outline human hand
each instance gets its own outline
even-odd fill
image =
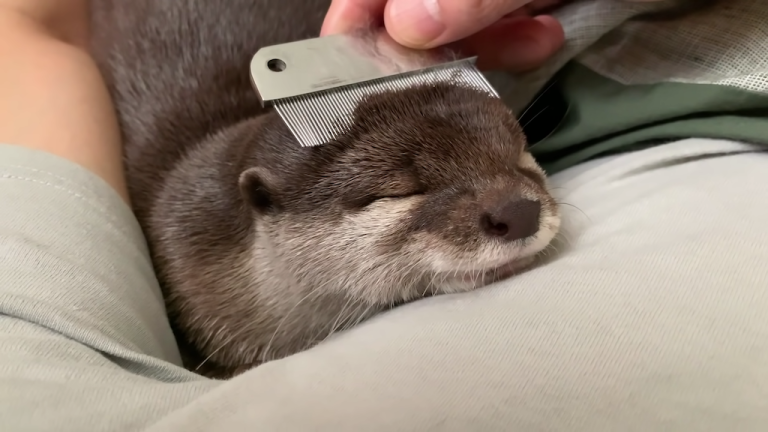
[[[478,66],[482,69],[503,69],[515,72],[530,70],[538,66],[560,49],[564,41],[563,30],[559,22],[551,16],[540,14],[549,8],[559,4],[565,0],[333,0],[325,19],[321,34],[325,35],[345,32],[372,25],[383,25],[392,38],[403,45],[415,48],[430,48],[443,45],[450,45],[462,51],[478,56]]]

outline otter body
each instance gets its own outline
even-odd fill
[[[230,0],[218,3],[202,0],[93,0],[93,51],[115,102],[124,137],[126,171],[133,208],[144,231],[186,367],[211,377],[226,378],[266,361],[293,354],[394,305],[433,294],[466,292],[509,276],[524,267],[547,246],[559,229],[558,207],[547,191],[545,175],[528,152],[522,131],[503,102],[468,88],[447,84],[419,87],[372,96],[357,108],[353,129],[326,145],[303,149],[273,111],[262,109],[248,77],[251,57],[262,46],[316,37],[329,2],[300,0]]]

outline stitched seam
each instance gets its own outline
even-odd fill
[[[19,180],[38,184],[51,187],[58,190],[63,191],[74,197],[75,197],[96,210],[105,218],[110,228],[122,234],[127,235],[129,231],[125,228],[121,228],[114,224],[112,218],[109,217],[109,213],[105,212],[102,206],[95,205],[84,196],[67,188],[48,182],[38,180],[9,174],[0,175],[0,179]]]

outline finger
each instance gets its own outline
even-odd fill
[[[565,2],[562,0],[532,0],[527,7],[533,14],[541,14],[541,11],[551,10]]]
[[[333,0],[325,17],[321,31],[321,36],[347,32],[361,28],[376,27],[383,25],[383,20],[382,18],[387,0]]]
[[[540,16],[536,17],[518,17],[502,20],[490,27],[456,44],[457,48],[467,54],[478,56],[477,66],[483,70],[503,69],[513,72],[523,72],[538,67],[561,48],[564,42],[564,35],[563,28],[557,20],[550,16]]]
[[[416,48],[429,48],[453,42],[467,37],[490,26],[506,15],[526,5],[532,0],[391,0],[386,6],[384,14],[384,21],[388,32],[395,40],[404,45]]]

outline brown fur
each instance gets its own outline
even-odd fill
[[[520,127],[503,102],[466,88],[448,85],[417,88],[373,96],[358,108],[353,129],[333,142],[314,148],[301,148],[274,112],[261,109],[247,74],[250,58],[262,46],[317,36],[328,1],[299,0],[228,0],[224,3],[199,0],[94,0],[94,51],[113,94],[124,135],[128,181],[135,212],[146,234],[171,319],[188,367],[211,377],[227,377],[263,362],[305,350],[330,335],[397,304],[432,294],[468,291],[511,275],[547,246],[560,227],[557,206],[548,193],[544,174],[527,152]],[[480,227],[480,218],[515,195],[542,202],[538,233],[523,240],[505,241],[487,236]]]

